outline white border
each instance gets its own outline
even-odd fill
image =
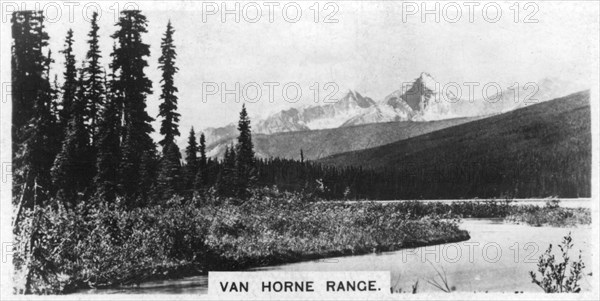
[[[600,194],[599,185],[600,175],[599,146],[600,128],[599,91],[600,71],[593,75],[594,85],[591,90],[592,136],[592,210],[593,217],[592,230],[592,263],[587,267],[592,269],[593,277],[597,280],[600,273],[600,262],[598,257],[600,253],[599,244],[600,233],[599,228],[599,198]],[[0,266],[0,300],[34,300],[38,299],[49,300],[112,300],[116,299],[133,300],[156,300],[173,299],[182,300],[215,299],[207,295],[70,295],[48,296],[25,296],[13,295],[12,276],[12,264],[11,260],[4,261],[5,250],[1,249],[3,262]],[[599,300],[599,289],[597,285],[592,292],[580,294],[553,294],[533,293],[519,294],[499,293],[481,294],[465,293],[439,294],[423,293],[414,295],[400,294],[390,295],[388,299],[441,300],[455,299],[460,300],[477,300],[481,299],[496,300],[516,299],[525,300]],[[5,182],[0,181],[0,240],[4,249],[4,242],[12,242],[11,218],[13,211],[11,199],[11,185],[9,181]],[[10,127],[11,113],[11,104],[8,100],[6,103],[0,103],[0,162],[11,162]],[[9,82],[11,77],[10,70],[10,24],[2,23],[0,31],[0,83]],[[181,1],[164,1],[160,2],[144,1],[133,1],[139,4],[143,10],[149,7],[164,9],[168,6],[177,6],[179,10],[185,4]],[[589,48],[591,55],[596,57],[596,61],[592,62],[595,70],[600,70],[599,62],[600,46],[599,32],[590,33],[590,40],[593,42]],[[115,3],[113,1],[97,1],[103,4]]]

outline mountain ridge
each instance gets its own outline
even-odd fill
[[[487,100],[480,97],[468,100],[454,95],[451,88],[444,91],[450,95],[442,95],[441,84],[427,72],[422,72],[416,79],[389,94],[381,100],[376,101],[353,90],[348,90],[344,96],[335,102],[301,108],[293,108],[285,109],[253,122],[253,133],[258,134],[272,134],[276,133],[336,128],[362,124],[401,121],[429,121],[455,118],[484,116],[504,113],[534,103],[531,98],[535,98],[536,102],[542,102],[577,91],[575,84],[554,78],[545,78],[537,82],[507,88],[492,96]],[[222,127],[204,129],[207,143],[210,144],[223,139],[237,136],[237,126],[232,123]],[[531,103],[525,103],[527,98]]]
[[[253,134],[253,140],[256,156],[260,158],[266,158],[275,157],[299,160],[301,149],[306,160],[313,160],[325,157],[339,152],[362,149],[377,146],[420,135],[444,128],[478,119],[478,117],[471,118],[459,118],[426,122],[420,122],[406,121],[362,124],[330,129],[311,130],[291,132],[285,132],[270,134]],[[227,137],[207,145],[207,152],[210,157],[222,157],[227,146],[236,143],[236,137]]]
[[[415,136],[458,124],[508,112],[566,95],[563,91],[573,91],[577,85],[572,82],[567,82],[554,78],[544,78],[536,84],[532,83],[510,87],[493,95],[489,99],[477,98],[469,100],[459,97],[453,102],[445,100],[455,96],[451,89],[442,89],[440,84],[428,72],[422,72],[415,80],[392,92],[378,102],[354,90],[348,90],[344,96],[335,102],[300,108],[290,108],[253,121],[252,128],[257,156],[262,158],[275,157],[299,159],[300,148],[304,148],[305,158],[312,160],[338,153],[379,146]],[[238,133],[236,124],[232,123],[224,127],[205,129],[207,154],[212,157],[221,158],[227,145],[235,144]],[[343,130],[350,127],[370,125],[378,123],[382,126],[367,126],[361,129],[352,128]],[[339,131],[323,132],[312,132],[334,129]],[[360,135],[370,135],[374,137],[365,138]],[[403,124],[393,125],[389,124],[394,122]],[[440,95],[444,90],[448,95]],[[403,131],[398,134],[391,131]]]

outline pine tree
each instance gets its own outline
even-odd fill
[[[196,136],[193,127],[192,127],[189,134],[188,140],[188,144],[186,148],[186,157],[185,180],[186,185],[185,189],[191,191],[194,187],[194,183],[196,175],[198,171],[198,145],[196,140]]]
[[[173,36],[174,30],[169,19],[166,31],[161,43],[162,54],[159,58],[159,69],[162,70],[162,92],[159,98],[163,101],[159,107],[159,117],[164,117],[161,124],[160,133],[165,137],[158,143],[163,147],[173,142],[174,142],[175,137],[180,135],[178,128],[178,124],[180,115],[177,111],[177,102],[178,98],[175,93],[179,90],[174,85],[174,76],[178,69],[175,65],[176,54],[175,47],[173,44]]]
[[[48,134],[50,139],[48,141],[49,145],[45,145],[53,155],[53,159],[57,155],[61,148],[61,145],[64,133],[64,129],[61,127],[59,115],[59,92],[56,88],[57,75],[55,74],[54,82],[52,85],[49,80],[51,76],[51,64],[55,62],[52,56],[52,51],[48,50],[47,58],[45,64],[45,74],[44,78],[48,79],[45,91],[45,96],[48,100],[50,113],[49,120],[50,131]],[[54,192],[55,187],[50,187],[50,191]]]
[[[236,153],[233,144],[231,147],[227,146],[222,163],[222,167],[219,173],[218,178],[216,185],[216,189],[218,194],[222,196],[231,197],[235,196],[238,192],[236,185]]]
[[[91,24],[92,28],[88,36],[90,39],[88,40],[89,48],[86,57],[89,62],[85,71],[87,78],[85,82],[86,95],[87,99],[87,120],[88,128],[92,145],[95,145],[98,133],[98,118],[100,114],[100,111],[104,104],[105,99],[104,70],[100,62],[101,55],[99,47],[99,37],[98,33],[99,27],[97,24],[98,13],[94,12],[92,16]]]
[[[199,146],[199,150],[200,154],[199,163],[200,167],[205,168],[206,168],[207,164],[206,145],[206,139],[204,133],[201,133]]]
[[[70,117],[70,113],[77,89],[77,75],[76,60],[73,51],[73,46],[74,42],[73,35],[73,30],[69,28],[65,41],[65,48],[61,52],[65,57],[65,61],[64,66],[65,70],[63,74],[64,76],[64,82],[62,88],[63,95],[62,102],[62,109],[60,113],[60,120],[62,128],[66,131]]]
[[[70,110],[70,116],[61,151],[57,156],[51,171],[53,183],[57,189],[57,197],[68,205],[75,206],[77,195],[83,192],[88,188],[93,163],[90,158],[89,134],[86,130],[84,122],[85,114],[85,104],[84,71],[80,69],[78,93],[71,106]]]
[[[147,24],[146,17],[136,10],[122,11],[117,25],[119,29],[111,36],[117,40],[117,46],[113,55],[113,67],[118,78],[113,83],[118,99],[124,99],[122,120],[124,124],[121,130],[122,150],[122,155],[119,169],[121,173],[120,177],[119,186],[129,205],[133,205],[141,192],[149,191],[150,187],[146,187],[147,183],[151,182],[149,178],[154,173],[150,171],[144,173],[144,177],[141,177],[140,170],[143,156],[149,160],[154,156],[155,146],[149,134],[154,130],[150,123],[154,120],[146,112],[146,96],[152,93],[152,82],[144,75],[144,68],[148,66],[145,57],[150,55],[149,45],[142,42],[141,34],[147,32]],[[147,162],[146,166],[153,166],[153,162]]]
[[[12,30],[13,42],[11,62],[12,72],[12,96],[13,102],[12,123],[13,173],[13,194],[16,200],[22,200],[21,205],[26,208],[36,205],[43,205],[52,193],[50,170],[57,152],[56,121],[52,113],[52,95],[50,83],[48,76],[51,60],[43,54],[43,50],[48,44],[48,36],[43,26],[44,17],[42,11],[19,11],[12,14]]]
[[[208,165],[206,153],[206,146],[205,137],[204,133],[201,133],[199,147],[200,157],[198,161],[198,168],[195,179],[194,189],[199,190],[203,189],[207,186],[208,182]]]
[[[240,117],[238,127],[239,134],[236,152],[236,176],[237,182],[236,187],[238,196],[243,199],[247,199],[249,196],[249,189],[256,183],[256,175],[255,162],[250,122],[245,106],[244,104],[240,113]]]
[[[115,56],[112,55],[113,61],[110,65],[111,69],[110,78],[107,82],[106,75],[104,81],[108,91],[104,107],[101,112],[101,117],[99,121],[98,137],[96,145],[96,174],[94,178],[94,186],[96,189],[96,194],[103,200],[110,203],[114,201],[117,195],[119,177],[118,169],[121,156],[120,151],[120,137],[122,110],[123,103],[120,91],[116,89],[117,78],[115,72]],[[116,48],[113,44],[113,54]]]
[[[175,137],[179,136],[178,125],[180,114],[177,113],[177,89],[174,85],[174,76],[178,69],[175,65],[176,54],[172,36],[174,31],[169,20],[161,45],[162,53],[158,60],[159,64],[159,69],[162,70],[162,92],[160,96],[162,102],[159,107],[159,117],[163,117],[161,124],[160,132],[164,137],[159,143],[163,148],[163,154],[160,165],[158,179],[158,185],[163,198],[170,198],[174,193],[179,193],[181,188],[186,189],[191,186],[193,173],[196,167],[196,161],[189,166],[191,175],[187,176],[187,171],[182,180],[180,172],[181,170],[180,162],[181,156],[175,141]],[[192,155],[187,153],[186,159]],[[194,162],[196,156],[194,150]],[[185,182],[179,183],[180,179]],[[193,148],[195,148],[195,138]]]

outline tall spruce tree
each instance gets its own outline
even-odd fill
[[[208,180],[208,165],[206,153],[206,142],[204,133],[201,133],[199,141],[199,150],[200,156],[198,160],[198,167],[195,179],[194,189],[199,190],[203,190],[207,186]]]
[[[206,145],[206,139],[204,133],[201,133],[200,137],[199,146],[200,157],[199,160],[200,167],[206,168],[207,164]]]
[[[109,75],[109,79],[104,79],[107,90],[107,95],[104,107],[101,112],[101,116],[99,122],[98,137],[96,145],[96,174],[94,178],[94,186],[96,189],[96,193],[102,200],[110,203],[114,202],[118,192],[118,187],[119,175],[118,170],[120,159],[120,134],[123,103],[120,91],[116,87],[117,79],[115,67],[116,67],[115,61],[116,57],[114,54],[117,45],[113,45],[112,61],[110,64],[111,71]]]
[[[112,53],[111,51],[110,57],[112,58],[109,65],[110,71],[109,77],[105,85],[107,89],[107,97],[108,99],[116,110],[116,119],[118,120],[117,129],[117,133],[119,137],[119,141],[121,144],[122,136],[122,129],[124,121],[123,118],[124,105],[123,92],[119,84],[119,80],[117,68],[118,67],[117,60],[117,49],[116,42],[113,42]]]
[[[159,117],[163,118],[161,123],[160,132],[164,137],[159,143],[163,147],[173,142],[176,136],[180,135],[178,128],[178,124],[180,116],[177,112],[178,98],[176,94],[178,91],[174,84],[174,76],[178,69],[175,65],[175,60],[177,55],[173,41],[173,36],[174,30],[169,19],[164,36],[161,43],[161,55],[158,60],[159,64],[159,68],[162,72],[162,92],[160,96],[162,102],[159,107]]]
[[[85,110],[86,104],[86,100],[84,82],[84,67],[81,67],[78,81],[79,85],[77,94],[71,105],[70,111],[70,117],[61,150],[55,160],[51,171],[53,183],[57,189],[57,196],[59,200],[63,201],[65,205],[76,206],[77,194],[85,192],[89,185],[92,174],[93,164],[89,142],[89,135],[86,129],[84,121],[86,114]]]
[[[49,48],[45,66],[45,77],[48,81],[48,85],[46,86],[45,95],[49,100],[50,120],[50,131],[48,134],[50,138],[48,142],[51,144],[46,146],[51,152],[55,158],[60,150],[64,132],[63,128],[61,127],[59,115],[60,112],[59,107],[59,91],[56,87],[57,75],[54,76],[54,83],[50,83],[51,71],[51,64],[55,62],[52,56],[52,52]],[[50,187],[50,191],[55,192],[55,187]]]
[[[125,197],[128,206],[135,206],[139,199],[139,196],[150,189],[146,184],[152,182],[148,177],[152,177],[154,173],[148,170],[140,174],[142,159],[153,160],[155,151],[155,145],[150,136],[153,129],[150,123],[154,120],[146,112],[146,96],[152,93],[152,83],[144,73],[144,68],[148,65],[145,58],[150,55],[149,45],[142,42],[141,34],[147,32],[147,18],[137,10],[122,11],[117,25],[119,29],[111,36],[118,42],[113,54],[113,67],[118,78],[112,83],[117,99],[124,100],[122,117],[124,125],[121,130],[121,148],[122,152],[119,169],[120,173],[119,188]],[[146,167],[154,166],[153,162],[145,162]]]
[[[238,127],[239,134],[236,152],[236,165],[237,193],[240,198],[245,199],[249,197],[249,189],[256,183],[256,171],[250,121],[244,104],[240,113],[240,117]]]
[[[185,181],[186,185],[185,189],[189,191],[193,190],[195,178],[198,171],[198,142],[197,144],[194,128],[192,127],[189,134],[188,140],[188,144],[186,148],[186,158],[185,177]]]
[[[89,39],[88,41],[89,47],[86,57],[88,62],[85,71],[87,77],[85,84],[87,103],[86,109],[87,113],[87,123],[92,145],[95,145],[98,134],[98,120],[100,113],[100,111],[104,104],[106,90],[104,80],[105,72],[100,62],[101,54],[99,47],[99,37],[98,33],[99,27],[97,23],[98,16],[97,12],[94,12],[91,20],[91,30],[88,35]]]
[[[76,60],[73,51],[73,46],[74,42],[73,35],[73,30],[69,29],[66,36],[64,48],[61,52],[65,57],[65,61],[64,66],[65,70],[63,74],[64,78],[64,82],[62,88],[62,109],[60,112],[60,120],[63,130],[66,131],[70,116],[70,112],[75,96],[77,89],[77,75]]]
[[[238,191],[236,185],[236,155],[235,148],[232,144],[232,146],[227,146],[225,152],[223,160],[221,164],[222,166],[217,178],[216,189],[218,194],[222,196],[231,197],[235,196]]]
[[[161,93],[160,98],[162,102],[159,106],[159,112],[158,116],[163,118],[160,129],[163,138],[159,143],[163,148],[163,154],[160,165],[158,179],[159,188],[163,198],[169,198],[181,188],[187,189],[190,183],[189,177],[183,176],[184,183],[178,183],[182,177],[180,173],[181,169],[180,162],[181,156],[175,141],[175,137],[179,136],[178,123],[180,115],[177,111],[177,89],[174,85],[174,76],[178,69],[175,65],[176,53],[173,43],[173,35],[174,31],[169,20],[161,45],[161,55],[158,60],[159,68],[162,72],[161,87]],[[189,167],[195,168],[195,164]]]
[[[48,36],[44,29],[44,17],[42,11],[19,11],[12,14],[12,31],[13,41],[11,62],[12,72],[12,98],[13,102],[12,123],[13,173],[13,193],[16,201],[21,200],[21,207],[30,208],[36,205],[43,205],[52,193],[50,170],[56,154],[57,137],[55,136],[57,123],[52,113],[52,91],[49,79],[49,69],[50,59],[44,55],[43,50],[48,44]],[[21,212],[19,209],[16,220],[18,220]]]

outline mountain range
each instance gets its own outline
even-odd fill
[[[296,158],[299,154],[299,145],[304,145],[306,159],[317,159],[335,153],[378,146],[397,141],[397,138],[407,138],[437,130],[446,126],[455,125],[476,119],[510,111],[536,103],[542,102],[577,91],[575,84],[552,78],[547,78],[528,85],[522,84],[515,88],[509,88],[492,95],[487,99],[479,98],[466,99],[468,88],[463,85],[460,92],[449,88],[444,91],[442,85],[426,72],[422,72],[412,83],[392,92],[382,100],[376,101],[355,91],[350,90],[342,98],[335,102],[301,108],[292,108],[280,111],[260,120],[253,120],[252,128],[257,156],[262,157],[280,156],[278,157]],[[203,129],[206,137],[208,155],[220,157],[223,153],[226,146],[233,143],[238,134],[236,125],[232,123],[223,127]],[[401,133],[393,133],[400,128],[405,128]],[[376,137],[357,136],[368,134]],[[349,139],[360,140],[349,143]],[[460,98],[454,95],[460,93]],[[495,91],[491,87],[488,91]]]

